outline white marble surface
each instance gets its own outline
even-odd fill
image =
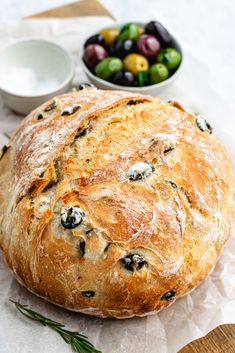
[[[165,20],[175,30],[185,43],[199,56],[201,61],[206,64],[212,75],[211,85],[229,102],[235,114],[234,100],[235,84],[235,67],[234,63],[235,49],[235,1],[231,0],[147,0],[100,0],[114,15],[118,20],[123,21],[132,19],[147,20],[157,18]],[[1,0],[1,4],[0,19],[17,19],[41,11],[71,2],[71,0],[22,0]]]

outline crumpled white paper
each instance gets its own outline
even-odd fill
[[[63,323],[70,329],[77,330],[86,335],[104,353],[174,353],[191,341],[204,335],[217,326],[224,323],[235,323],[235,228],[233,236],[225,247],[215,269],[205,281],[193,292],[158,314],[149,317],[120,320],[107,319],[103,320],[64,310],[49,303],[37,297],[30,293],[13,279],[0,254],[0,353],[39,353],[43,352],[50,353],[71,352],[71,347],[64,342],[56,333],[25,318],[9,302],[9,297],[27,304],[43,314]],[[165,99],[178,100],[187,108],[194,112],[199,112],[207,117],[214,128],[215,132],[226,147],[235,166],[235,127],[232,111],[223,99],[210,84],[210,79],[207,68],[193,55],[189,48],[184,45],[184,61],[181,75],[174,84],[165,90],[161,96]],[[0,23],[0,47],[18,38],[32,36],[50,38],[62,45],[72,52],[77,63],[79,63],[78,54],[82,41],[98,29],[109,24],[111,20],[105,17],[85,17],[66,20],[28,20],[17,22],[8,22]],[[22,118],[13,113],[0,102],[0,145],[6,143],[6,138],[3,133],[11,134]],[[87,81],[79,66],[77,66],[75,82],[82,82]]]

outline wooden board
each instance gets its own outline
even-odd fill
[[[177,353],[235,353],[235,324],[233,325],[222,325],[218,327],[212,331],[206,336],[194,341],[183,348]],[[83,0],[60,7],[41,13],[37,14],[31,17],[37,18],[54,17],[59,17],[90,16],[94,15],[99,16],[109,16],[114,18],[107,9],[102,6],[97,0]],[[154,353],[153,351],[148,353]]]
[[[230,325],[222,325],[218,327],[212,331],[206,336],[194,341],[186,346],[177,353],[235,353],[235,324]]]
[[[62,6],[48,11],[31,16],[31,17],[38,18],[53,17],[62,18],[66,17],[83,16],[108,16],[112,18],[114,17],[110,14],[110,13],[101,3],[96,0],[82,0],[70,4],[68,5]]]

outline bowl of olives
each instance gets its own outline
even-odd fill
[[[117,24],[101,30],[88,38],[85,42],[82,51],[82,65],[87,76],[92,83],[99,88],[104,89],[125,89],[126,91],[137,92],[154,95],[159,93],[162,89],[166,87],[177,77],[182,65],[183,57],[182,49],[178,41],[160,22],[155,21],[151,21],[147,23],[131,22],[123,24]]]

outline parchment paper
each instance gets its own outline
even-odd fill
[[[14,280],[3,261],[2,254],[0,254],[0,353],[42,353],[61,353],[72,352],[71,347],[64,342],[57,334],[46,328],[30,321],[17,312],[8,299],[12,298],[28,304],[40,312],[62,322],[70,329],[78,330],[84,334],[104,353],[175,353],[182,347],[192,340],[204,335],[217,326],[224,323],[235,323],[235,228],[233,236],[225,247],[220,259],[212,273],[194,292],[179,300],[170,307],[156,315],[147,317],[122,320],[100,319],[88,317],[61,309],[31,294]],[[235,165],[235,132],[234,111],[216,91],[210,84],[210,79],[207,68],[192,53],[190,48],[184,45],[184,63],[181,75],[172,86],[160,95],[165,99],[178,100],[194,112],[199,112],[207,117],[212,124],[215,132],[226,147]],[[64,20],[30,20],[18,22],[8,22],[0,23],[0,47],[18,38],[32,36],[50,38],[63,45],[72,52],[78,64],[78,52],[83,39],[101,27],[108,25],[112,20],[102,17],[83,18]],[[0,102],[0,145],[5,143],[7,139],[2,133],[11,133],[22,118],[13,113]],[[87,81],[78,65],[76,72],[75,83]]]

